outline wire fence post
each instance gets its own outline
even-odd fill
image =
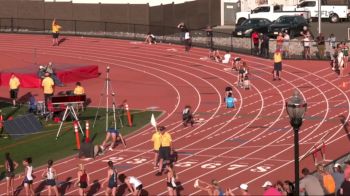
[[[133,24],[133,28],[134,40],[136,40],[136,24]]]
[[[232,53],[233,51],[233,34],[230,35],[230,41],[231,39],[230,43],[231,41],[230,45],[230,49]]]
[[[45,21],[46,22],[44,18],[43,21],[43,29],[44,33],[46,29],[45,27],[46,27]]]
[[[11,18],[11,23],[10,21],[11,25],[11,31],[12,33],[14,28],[13,24],[14,26],[13,18]]]
[[[107,32],[107,22],[104,22],[104,34],[106,38]]]
[[[74,35],[77,35],[77,20],[74,20]]]

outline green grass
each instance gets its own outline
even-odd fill
[[[38,134],[30,135],[24,137],[16,140],[9,138],[8,139],[0,138],[0,165],[3,165],[5,152],[10,152],[12,158],[20,164],[20,166],[17,170],[17,172],[23,171],[22,165],[21,163],[24,158],[29,157],[33,157],[33,166],[38,166],[46,164],[48,159],[58,160],[73,154],[77,154],[74,131],[72,121],[65,122],[61,131],[60,136],[56,141],[56,136],[58,129],[59,123],[55,123],[51,121],[46,122],[42,118],[41,121],[44,127],[44,130]],[[94,128],[93,123],[97,109],[95,108],[88,108],[79,116],[80,123],[85,131],[85,120],[89,120],[90,124],[90,136],[93,140],[93,144],[100,144],[103,140],[105,136],[105,120],[106,114],[105,109],[100,108],[96,123]],[[124,136],[134,132],[149,123],[152,112],[157,117],[162,113],[158,111],[130,111],[133,119],[133,126],[129,127],[127,123],[127,116],[121,116],[124,125],[122,128],[117,118],[118,123],[117,125],[121,132]],[[17,117],[16,116],[25,114],[28,111],[26,106],[19,108],[11,108],[9,104],[0,102],[0,106],[5,119],[9,116]],[[109,124],[112,125],[113,116],[111,112],[109,114]],[[4,177],[4,172],[1,172],[0,179]],[[80,133],[80,140],[83,140],[82,136]]]

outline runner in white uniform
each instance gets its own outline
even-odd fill
[[[26,196],[30,195],[34,195],[34,191],[32,186],[33,182],[33,177],[32,175],[33,171],[33,167],[31,165],[32,161],[31,157],[24,159],[23,161],[23,165],[25,168],[24,178],[23,183],[25,188]]]
[[[132,195],[137,196],[139,196],[141,193],[143,187],[141,181],[136,178],[137,177],[130,176],[128,177],[126,177],[125,182],[130,190],[131,190]]]

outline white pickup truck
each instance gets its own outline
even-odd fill
[[[330,22],[335,23],[340,21],[340,19],[347,19],[348,17],[348,5],[325,5],[321,4],[321,18],[325,18],[329,19]],[[318,0],[301,0],[294,10],[297,11],[309,11],[312,19],[317,19],[318,17]]]
[[[283,10],[283,5],[260,5],[254,9],[250,12],[237,12],[236,15],[236,21],[235,21],[237,25],[241,24],[243,21],[249,18],[263,18],[271,20],[269,21],[273,21],[275,20],[281,16],[288,15],[302,15],[308,22],[310,19],[310,13],[307,11],[292,11],[293,8],[288,7],[288,11]]]

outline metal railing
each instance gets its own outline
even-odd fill
[[[60,20],[57,22],[63,27],[60,33],[64,35],[89,36],[98,37],[114,38],[134,40],[144,40],[147,33],[150,32],[154,34],[159,42],[181,44],[181,32],[174,26],[120,23],[93,21],[69,20]],[[222,32],[214,30],[212,36],[213,37],[208,37],[204,27],[197,29],[191,29],[192,45],[199,47],[213,47],[220,50],[228,50],[233,52],[254,55],[266,58],[272,58],[274,52],[276,48],[276,39],[270,39],[268,47],[264,55],[262,52],[260,47],[256,50],[251,38],[245,38],[235,37],[230,33]],[[0,18],[0,32],[15,33],[46,34],[51,33],[51,19],[35,19],[13,18]],[[294,39],[289,42],[289,56],[284,58],[291,59],[303,59],[303,46],[301,40]],[[314,42],[312,42],[311,49],[311,59],[319,59],[317,49]],[[324,59],[331,59],[328,51],[328,57]],[[329,48],[327,43],[325,49]]]

